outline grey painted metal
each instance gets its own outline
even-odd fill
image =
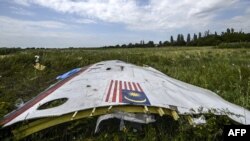
[[[119,111],[114,113],[103,115],[98,117],[95,129],[95,133],[97,133],[99,130],[99,126],[102,121],[114,118],[120,119],[122,123],[123,120],[132,122],[146,124],[151,123],[156,121],[153,115],[145,114],[137,113],[139,114],[137,114],[122,112]],[[124,127],[124,122],[123,125]]]

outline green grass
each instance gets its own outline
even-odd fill
[[[250,48],[250,42],[236,42],[232,43],[222,43],[217,46],[219,48]]]
[[[170,48],[156,48],[108,49],[66,49],[58,50],[52,49],[48,50],[38,49],[21,50],[8,54],[0,54],[0,118],[15,108],[15,101],[20,98],[27,101],[52,84],[56,82],[56,76],[74,68],[81,67],[104,60],[111,60],[115,59],[124,61],[139,65],[149,65],[174,78],[211,90],[229,101],[250,109],[250,99],[249,95],[250,89],[250,49],[242,48],[227,48],[223,49],[208,47],[190,47],[186,48],[178,47]],[[159,119],[157,123],[144,126],[141,132],[137,134],[129,130],[126,132],[113,131],[111,134],[106,131],[97,135],[93,134],[95,123],[95,119],[87,119],[91,122],[79,121],[59,126],[72,126],[73,130],[66,130],[65,139],[73,137],[77,140],[87,139],[92,140],[137,140],[141,139],[146,140],[201,140],[201,139],[212,140],[221,139],[221,130],[224,124],[232,123],[227,118],[208,115],[208,124],[203,126],[194,127],[184,124],[185,119],[181,120],[176,123],[172,121]],[[52,139],[59,137],[55,140],[63,136],[56,132],[61,127],[55,127],[47,130],[56,131],[50,136],[46,135],[45,131],[32,136],[34,140]],[[41,56],[41,63],[47,68],[43,71],[34,70],[33,66],[36,54]]]

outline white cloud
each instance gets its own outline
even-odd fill
[[[15,3],[25,6],[30,6],[30,3],[29,5],[28,0],[14,0]]]
[[[81,21],[84,23],[91,23],[93,19],[97,19],[105,22],[118,23],[122,23],[126,25],[128,29],[139,30],[165,30],[182,28],[189,27],[194,28],[201,27],[205,27],[213,22],[213,20],[216,15],[218,11],[229,8],[233,7],[236,2],[239,2],[239,0],[178,0],[150,0],[146,4],[142,5],[138,4],[138,1],[134,0],[16,0],[20,3],[24,3],[28,5],[35,4],[50,8],[56,11],[64,13],[73,13],[84,17],[90,19],[89,21]]]
[[[8,32],[10,29],[10,31],[15,30],[27,30],[44,29],[53,29],[66,28],[66,25],[63,23],[55,21],[33,21],[19,20],[4,16],[0,16],[0,26],[2,27],[1,30],[4,30]]]
[[[96,22],[96,21],[89,19],[76,19],[74,20],[73,21],[80,24],[95,24]]]
[[[32,12],[24,9],[25,8],[17,7],[10,7],[12,11],[12,13],[19,15],[32,16],[36,15],[35,14],[35,13]]]
[[[70,26],[63,23],[58,22],[54,21],[38,21],[20,20],[4,16],[0,16],[0,47],[7,46],[18,46],[29,47],[33,46],[40,47],[38,46],[45,47],[65,47],[74,46],[93,45],[94,40],[96,37],[89,35],[72,32],[66,29]],[[86,43],[88,40],[88,44],[83,44],[84,40]]]
[[[235,17],[229,20],[225,20],[221,22],[220,21],[221,26],[226,27],[233,27],[237,30],[239,30],[237,31],[241,30],[245,32],[250,32],[250,12],[247,10],[244,15],[238,16]]]
[[[220,10],[225,9],[231,6],[233,6],[233,4],[234,4],[238,1],[240,0],[208,0],[210,1],[206,0],[201,0],[197,2],[193,5],[195,6],[189,7],[191,8],[189,12],[189,15],[192,16],[207,16],[207,14],[215,14],[215,12]]]
[[[250,14],[250,8],[249,6],[246,10],[246,13],[249,14]]]
[[[169,33],[175,36],[178,32],[185,34],[189,32],[198,32],[208,30],[215,30],[219,32],[226,29],[228,27],[232,27],[238,30],[242,29],[246,32],[250,32],[250,10],[242,1],[238,0],[152,0],[146,1],[142,0],[138,1],[139,0],[14,0],[15,3],[22,5],[22,7],[11,9],[15,12],[24,15],[31,16],[33,13],[24,9],[33,9],[30,7],[37,5],[51,9],[62,14],[67,13],[67,18],[59,19],[62,22],[52,21],[41,21],[23,20],[0,16],[0,46],[7,45],[20,45],[27,46],[31,43],[38,46],[42,46],[44,44],[55,47],[56,45],[64,47],[71,46],[79,46],[82,44],[88,46],[97,46],[121,43],[136,42],[143,39],[146,40],[157,40],[160,38],[164,40],[168,39]],[[75,23],[84,24],[96,24],[92,27],[98,26],[100,22],[118,23],[123,25],[128,29],[136,32],[124,31],[127,33],[109,32],[105,32],[105,35],[97,31],[90,32],[85,30],[88,26],[80,26]],[[240,9],[244,12],[240,15],[230,16],[227,15],[228,19],[219,19],[218,15],[226,11],[233,11],[236,9]],[[38,10],[37,16],[42,13]],[[162,38],[156,35],[167,36]],[[51,19],[56,19],[56,17],[52,17]],[[71,13],[72,17],[68,18]],[[144,32],[137,32],[141,30]],[[76,17],[81,17],[77,19]],[[73,23],[73,25],[68,23]]]

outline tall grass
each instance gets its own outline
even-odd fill
[[[229,101],[250,109],[249,101],[250,83],[250,50],[242,48],[238,49],[228,48],[223,49],[215,48],[178,48],[175,47],[171,48],[159,48],[105,49],[70,49],[56,50],[32,49],[13,52],[0,58],[0,118],[15,108],[15,101],[20,98],[27,101],[52,84],[56,82],[56,76],[76,67],[81,67],[104,60],[111,60],[115,59],[124,61],[138,65],[148,65],[153,67],[172,77],[213,91]],[[225,117],[207,116],[208,124],[201,126],[193,127],[188,124],[184,117],[179,122],[174,122],[167,117],[159,118],[157,123],[144,126],[140,132],[133,132],[132,128],[126,132],[120,132],[114,129],[112,133],[105,130],[101,133],[97,135],[93,134],[95,123],[95,118],[60,125],[29,137],[33,140],[73,140],[71,139],[80,140],[86,139],[91,140],[182,140],[212,140],[221,139],[222,135],[221,131],[224,124],[233,123]],[[40,55],[42,60],[39,62],[47,67],[44,71],[35,70],[33,66],[36,55]],[[66,127],[62,137],[60,133],[61,126]],[[2,133],[7,131],[3,129]]]
[[[219,48],[250,48],[250,42],[237,42],[233,43],[222,43],[217,46]]]

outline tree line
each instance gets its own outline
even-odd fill
[[[176,38],[175,38],[172,36],[170,36],[170,39],[165,41],[159,41],[159,43],[155,43],[152,41],[144,42],[144,40],[142,40],[138,43],[132,43],[119,45],[111,46],[104,46],[104,48],[109,47],[120,47],[124,48],[141,47],[158,47],[177,46],[214,46],[218,45],[222,43],[227,43],[246,42],[250,42],[250,33],[245,33],[242,31],[235,31],[234,28],[227,28],[225,32],[221,32],[219,35],[216,31],[213,33],[212,33],[208,30],[203,33],[203,35],[200,31],[198,34],[195,33],[191,35],[190,33],[186,34],[186,39],[183,34],[178,34]]]

